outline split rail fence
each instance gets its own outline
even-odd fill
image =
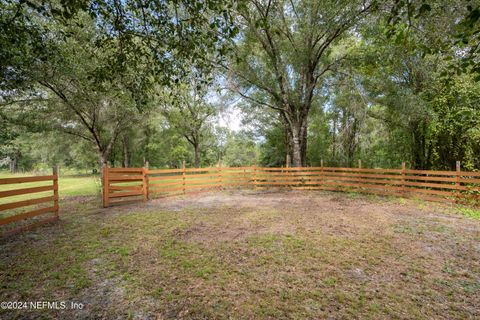
[[[147,167],[141,168],[112,168],[104,167],[103,174],[103,203],[106,208],[112,204],[138,199],[145,201],[150,198],[183,194],[214,189],[231,188],[246,188],[264,189],[277,187],[301,190],[325,190],[370,193],[384,195],[420,198],[426,200],[452,202],[460,202],[480,199],[480,172],[461,172],[459,162],[455,171],[409,170],[403,164],[401,169],[379,169],[322,167],[304,167],[276,168],[251,166],[247,167],[223,167],[168,169],[151,170]]]
[[[24,177],[4,178],[0,179],[0,186],[8,185],[8,190],[4,190],[0,191],[0,225],[4,231],[1,232],[2,236],[10,235],[22,231],[31,229],[39,225],[57,220],[59,216],[58,193],[58,172],[54,167],[52,175]],[[26,207],[29,207],[28,211],[24,211]],[[47,213],[51,213],[49,216],[45,217]],[[23,187],[27,183],[28,187]]]

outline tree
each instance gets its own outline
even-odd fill
[[[225,165],[232,167],[250,166],[256,164],[256,159],[258,158],[256,144],[251,134],[245,131],[238,132],[232,132],[228,135],[227,140],[225,147],[225,155],[224,157]]]
[[[9,169],[11,173],[15,173],[17,170],[17,166],[19,158],[21,154],[19,149],[14,145],[15,138],[17,138],[19,134],[18,129],[10,123],[3,117],[0,117],[0,160],[2,165],[7,164],[9,165]]]
[[[377,163],[383,163],[389,166],[397,166],[404,160],[417,169],[451,169],[455,167],[455,161],[460,160],[472,168],[477,161],[471,155],[477,144],[473,128],[476,124],[475,113],[471,107],[477,99],[478,88],[473,82],[473,76],[461,76],[453,75],[445,80],[443,73],[450,66],[447,57],[451,53],[433,50],[429,53],[425,52],[424,47],[428,36],[428,41],[449,37],[452,20],[442,14],[435,22],[424,20],[418,30],[409,32],[400,37],[387,37],[382,15],[370,16],[370,21],[359,28],[362,40],[360,44],[350,56],[351,75],[359,79],[358,91],[367,104],[365,124],[374,134],[364,131],[359,133],[361,152]],[[351,98],[344,101],[344,106],[354,107],[355,99]],[[346,91],[339,88],[343,95]]]
[[[336,151],[338,157],[341,163],[349,167],[353,167],[355,157],[358,155],[360,146],[360,135],[362,134],[368,106],[366,99],[363,97],[361,85],[358,80],[351,73],[337,79],[332,86],[333,88],[331,106],[329,113],[332,123],[332,136],[335,137],[332,142],[332,149]],[[336,157],[331,157],[336,160]]]
[[[230,25],[229,9],[231,5],[218,0],[198,1],[150,1],[148,5],[129,0],[115,3],[92,1],[49,1],[45,2],[8,0],[1,4],[0,25],[5,32],[0,35],[0,63],[2,79],[0,86],[2,93],[1,103],[20,107],[27,113],[35,112],[38,117],[50,120],[50,126],[91,142],[97,150],[100,165],[105,164],[119,136],[125,141],[128,126],[134,124],[148,104],[152,87],[160,85],[170,86],[184,77],[190,69],[209,70],[211,62],[203,58],[208,54],[215,59],[225,54],[224,37],[235,33],[235,28]]]
[[[207,93],[205,87],[197,83],[194,79],[189,83],[178,84],[176,88],[172,89],[166,89],[162,92],[159,104],[160,111],[165,117],[170,125],[176,129],[191,145],[194,151],[194,163],[195,167],[200,167],[201,161],[201,149],[208,135],[211,134],[211,119],[217,114],[217,110],[212,104],[207,102],[206,97]]]
[[[99,51],[109,51],[109,62],[97,68],[104,78],[114,77],[126,67],[149,62],[148,76],[143,77],[143,82],[135,84],[140,87],[159,84],[172,85],[190,71],[192,62],[197,69],[208,70],[212,65],[207,56],[216,59],[226,54],[228,48],[226,39],[234,37],[237,31],[230,13],[233,7],[233,2],[220,0],[150,0],[142,3],[136,0],[114,1],[81,0],[73,1],[5,0],[0,3],[0,28],[3,32],[0,36],[0,70],[3,80],[0,86],[18,89],[29,85],[28,77],[22,76],[37,59],[49,59],[51,51],[50,43],[46,42],[52,32],[60,32],[64,38],[70,37],[69,26],[83,23],[77,19],[88,14],[94,21],[97,34],[95,45]]]
[[[395,1],[390,7],[386,19],[388,26],[386,34],[390,37],[398,41],[413,34],[417,37],[418,44],[422,47],[424,54],[441,53],[445,61],[449,61],[441,75],[447,77],[465,72],[473,74],[475,81],[480,81],[480,5],[478,1],[462,0],[445,0],[437,1],[415,0]]]
[[[296,1],[266,1],[253,0],[242,2],[237,14],[241,35],[235,50],[234,67],[230,69],[236,86],[232,87],[243,97],[257,104],[277,110],[287,131],[290,142],[293,166],[304,166],[306,161],[308,118],[313,102],[320,93],[325,75],[336,67],[344,55],[332,53],[332,47],[361,19],[374,7],[375,1],[313,1],[308,0]],[[253,95],[260,91],[262,95]]]
[[[467,73],[453,78],[447,87],[442,79],[437,79],[429,88],[427,93],[430,98],[430,104],[434,117],[428,126],[429,140],[432,151],[432,165],[440,169],[449,170],[453,168],[456,161],[461,160],[463,169],[472,170],[476,168],[480,168],[480,109],[477,107],[480,102],[480,82],[475,81],[473,74]]]
[[[93,19],[84,13],[81,13],[67,25],[59,24],[54,20],[43,20],[41,14],[32,17],[28,20],[46,33],[40,38],[49,52],[39,58],[36,51],[26,52],[27,56],[31,53],[31,65],[26,65],[22,61],[10,60],[5,69],[16,71],[2,83],[2,101],[3,108],[9,108],[20,113],[35,114],[34,121],[48,122],[49,129],[56,129],[76,136],[92,143],[96,148],[100,166],[106,164],[110,152],[119,134],[135,119],[138,112],[138,102],[132,94],[129,85],[137,82],[141,70],[138,63],[134,74],[131,68],[124,68],[123,72],[107,77],[99,71],[107,65],[111,57],[111,51],[99,51],[96,45],[100,35]],[[16,89],[8,90],[12,84],[19,83]],[[69,36],[65,37],[66,32]]]
[[[43,107],[47,106],[48,117],[53,117],[53,126],[60,130],[91,142],[96,148],[100,166],[105,165],[115,142],[128,126],[135,124],[139,107],[126,84],[138,76],[134,72],[142,72],[140,68],[132,72],[128,69],[114,78],[110,77],[106,79],[96,73],[98,65],[102,66],[108,63],[109,57],[108,53],[98,52],[95,43],[96,34],[92,20],[85,18],[83,27],[71,27],[71,36],[57,46],[58,56],[39,63],[30,73],[31,79],[37,81],[40,90],[46,90],[48,101]]]

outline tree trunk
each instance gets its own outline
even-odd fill
[[[333,120],[332,137],[332,157],[333,161],[336,161],[336,140],[337,122],[335,118]]]
[[[302,130],[301,150],[301,154],[302,160],[301,165],[304,167],[308,166],[307,165],[307,133],[308,127],[306,121],[305,122],[304,126]]]
[[[293,152],[292,167],[301,167],[302,163],[301,151],[301,147],[298,135],[296,138],[294,135],[293,140]]]
[[[288,130],[290,138],[291,147],[291,151],[292,167],[299,167],[306,166],[306,158],[307,136],[307,124],[306,119],[300,119],[300,121],[296,123],[289,120]]]
[[[348,167],[353,167],[354,158],[357,150],[357,141],[358,127],[358,123],[356,118],[354,118],[351,123],[347,123],[347,141],[346,141],[344,149],[346,150],[347,166]]]
[[[101,151],[98,152],[99,161],[100,171],[101,171],[104,166],[107,165],[108,161],[108,155],[105,153]]]
[[[12,174],[17,172],[17,161],[18,163],[17,155],[15,155],[11,158],[10,163],[10,173],[12,173]]]
[[[111,150],[111,146],[107,146],[106,148],[102,148],[102,146],[97,146],[97,152],[99,159],[100,172],[105,165],[108,165],[108,160]]]
[[[129,166],[129,157],[128,142],[128,138],[126,135],[123,140],[123,166],[124,168],[128,168]]]
[[[145,162],[145,161],[149,161],[151,157],[150,156],[150,143],[151,131],[149,126],[148,123],[145,129],[145,139],[143,151],[144,153],[144,164]]]
[[[200,156],[201,158],[200,151],[200,146],[199,144],[195,144],[194,147],[194,164],[196,168],[199,168],[200,166]]]
[[[292,149],[292,167],[301,167],[302,165],[302,145],[301,141],[303,137],[301,136],[300,132],[299,127],[294,125],[293,128],[290,128],[291,139]]]
[[[426,139],[425,135],[424,124],[416,121],[413,125],[411,130],[412,134],[413,144],[412,142],[413,148],[413,168],[421,170],[428,170],[427,162],[426,160],[427,156]]]

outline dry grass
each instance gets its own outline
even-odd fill
[[[188,198],[169,198],[138,205],[101,209],[92,200],[64,202],[62,222],[0,242],[0,301],[58,300],[77,301],[85,304],[85,310],[2,311],[1,318],[37,318],[44,317],[161,319],[166,318],[204,319],[209,318],[307,318],[314,319],[325,318],[472,319],[480,317],[480,221],[455,214],[456,208],[403,200],[321,192],[240,192],[206,193]]]

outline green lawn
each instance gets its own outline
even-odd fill
[[[100,179],[98,175],[61,176],[59,179],[59,186],[60,206],[67,199],[70,197],[85,196],[95,196],[101,193]],[[0,198],[0,204],[8,203],[43,197],[49,196],[53,194],[53,191],[45,191],[36,193]],[[49,181],[42,182],[37,182],[6,185],[0,185],[0,191],[4,191],[9,190],[50,185],[53,183]],[[29,210],[30,206],[13,210],[7,210],[0,213],[0,218],[5,217]],[[7,178],[27,176],[31,176],[34,174],[12,174],[5,172],[0,172],[0,179]],[[38,207],[44,207],[44,205],[39,205]]]
[[[59,193],[60,197],[71,196],[91,196],[98,195],[101,191],[100,177],[97,175],[91,175],[89,176],[68,176],[59,178]]]
[[[251,191],[214,192],[200,195],[157,200],[147,203],[103,209],[95,199],[67,198],[62,205],[63,214],[59,222],[0,241],[0,301],[58,301],[79,302],[85,305],[83,310],[0,310],[0,318],[161,319],[411,319],[475,319],[480,317],[480,252],[476,246],[480,241],[480,221],[456,214],[453,207],[369,196],[322,192],[265,192]]]
[[[101,191],[100,182],[100,177],[97,175],[76,175],[62,176],[59,177],[59,193],[60,197],[71,196],[91,196],[96,195]],[[38,182],[9,185],[0,185],[0,191],[48,185],[52,184],[47,181],[44,182]],[[42,195],[43,193],[39,193],[37,194],[33,194],[17,196],[0,199],[1,202],[7,202],[18,201]],[[28,176],[33,176],[33,174],[11,174],[2,170],[0,173],[0,179],[4,178],[8,178]],[[44,194],[48,194],[48,191]]]

